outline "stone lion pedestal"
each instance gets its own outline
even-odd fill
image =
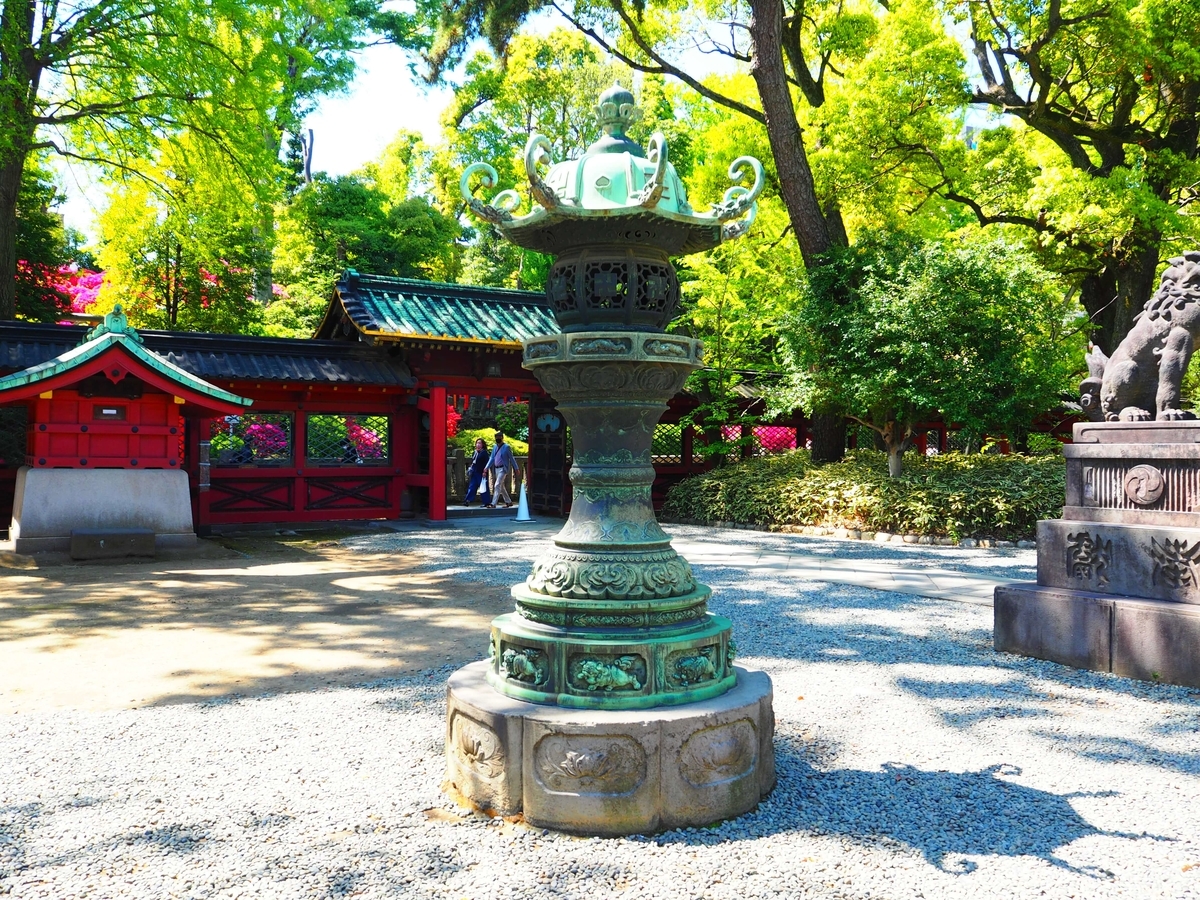
[[[1072,444],[1063,447],[1067,462],[1066,504],[1061,519],[1038,522],[1038,582],[997,587],[994,609],[995,649],[1144,680],[1200,687],[1200,421],[1077,423]]]

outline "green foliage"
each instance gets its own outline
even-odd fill
[[[207,141],[178,138],[162,143],[153,162],[143,164],[144,176],[113,185],[109,204],[100,217],[102,248],[99,260],[107,274],[97,311],[106,311],[120,301],[135,326],[152,328],[235,333],[258,333],[263,309],[253,300],[254,273],[261,264],[262,245],[256,233],[257,215],[254,206],[245,204],[246,182],[229,168]]]
[[[901,478],[889,478],[885,453],[871,450],[850,451],[842,462],[814,467],[806,450],[743,461],[684,481],[670,489],[663,510],[664,516],[708,522],[726,521],[764,526],[817,526],[963,537],[975,535],[1012,539],[1032,537],[1038,520],[1060,515],[1065,488],[1065,464],[1060,456],[1033,457],[951,453],[930,457],[912,455]]]
[[[502,404],[498,406],[495,417],[498,430],[505,434],[506,438],[512,436],[521,436],[527,433],[529,412],[529,403],[517,401]]]
[[[435,210],[420,197],[392,203],[385,191],[367,184],[360,176],[341,176],[333,179],[321,174],[297,193],[280,217],[276,270],[279,281],[291,292],[293,285],[304,285],[300,292],[327,297],[337,276],[348,267],[375,274],[408,277],[427,277],[450,259],[460,229],[458,224]]]
[[[263,331],[266,336],[298,339],[311,338],[315,333],[330,303],[330,293],[323,280],[315,285],[309,282],[296,282],[289,285],[283,293],[272,301],[263,313]]]
[[[210,445],[210,449],[213,454],[220,454],[221,452],[242,450],[245,446],[245,442],[240,436],[220,432],[211,436]]]
[[[809,273],[806,294],[781,333],[790,386],[779,393],[781,405],[821,411],[840,410],[880,433],[896,461],[910,440],[915,424],[939,416],[974,434],[1013,434],[1056,403],[1060,391],[1068,387],[1081,349],[1081,337],[1069,335],[1074,312],[1050,278],[1021,249],[999,240],[985,241],[962,236],[955,240],[918,241],[883,235],[830,258],[829,264]]]
[[[315,415],[307,417],[306,426],[306,457],[315,458],[319,455],[340,457],[342,444],[347,440],[348,433],[345,417],[336,415]]]
[[[61,198],[49,171],[40,166],[30,165],[23,172],[16,210],[16,258],[19,262],[16,283],[16,314],[18,318],[31,321],[50,322],[59,319],[70,306],[68,299],[51,285],[49,275],[70,259],[70,238],[63,228],[62,217],[55,209]]]
[[[448,438],[447,443],[449,448],[463,449],[469,458],[474,449],[474,444],[477,439],[483,439],[490,453],[494,443],[495,428],[483,428],[479,429],[461,430],[452,438]],[[510,445],[515,455],[520,456],[529,455],[529,446],[527,442],[506,434],[506,443]]]

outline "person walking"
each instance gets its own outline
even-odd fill
[[[482,483],[483,487],[480,497],[482,504],[490,503],[491,497],[487,487],[487,474],[489,455],[485,440],[480,438],[475,441],[474,452],[467,468],[468,476],[468,482],[464,505],[469,506],[473,503]]]
[[[508,488],[508,479],[517,466],[511,447],[505,442],[505,435],[501,432],[496,432],[494,436],[495,443],[487,462],[487,468],[494,478],[494,487],[492,493],[492,502],[487,504],[487,508],[495,508],[498,500],[504,499],[501,505],[510,509],[513,505]]]

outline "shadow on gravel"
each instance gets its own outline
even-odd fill
[[[1131,739],[1102,735],[1083,736],[1037,731],[1036,736],[1061,743],[1068,742],[1071,750],[1078,755],[1100,762],[1127,762],[1170,769],[1182,774],[1200,775],[1200,753],[1183,753],[1167,751],[1153,745]]]
[[[778,612],[767,599],[715,597],[709,608],[733,619],[740,657],[767,660],[880,665],[921,665],[934,674],[896,676],[895,685],[928,703],[946,725],[961,730],[995,718],[1047,718],[1063,714],[1053,706],[1060,691],[1092,691],[1132,697],[1153,703],[1188,705],[1200,692],[1179,686],[1153,684],[1105,674],[1082,671],[1050,662],[994,652],[989,610],[987,627],[978,627],[978,620],[963,605],[872,589],[832,585],[798,590]],[[1197,722],[1189,718],[1179,728],[1193,730]],[[1080,703],[1095,703],[1095,699],[1076,699]]]
[[[1018,784],[1008,779],[1021,775],[1014,766],[993,766],[976,772],[925,771],[909,765],[887,764],[879,771],[840,769],[822,771],[812,766],[805,752],[777,743],[778,788],[763,805],[773,807],[766,816],[786,829],[845,836],[868,843],[894,841],[919,851],[930,864],[949,874],[967,874],[979,867],[973,856],[1033,856],[1061,868],[1097,879],[1109,879],[1114,874],[1097,866],[1075,867],[1056,855],[1056,851],[1078,839],[1097,835],[1133,839],[1152,836],[1099,830],[1079,815],[1070,802],[1073,798],[1112,796],[1115,792],[1056,794]]]

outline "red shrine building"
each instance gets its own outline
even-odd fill
[[[412,514],[445,519],[449,494],[446,435],[447,407],[519,399],[530,402],[528,492],[534,511],[562,515],[569,506],[569,437],[553,402],[521,364],[522,340],[558,330],[544,294],[373,276],[349,271],[340,279],[314,338],[300,340],[196,333],[141,331],[99,336],[107,351],[88,350],[88,329],[80,326],[0,322],[0,528],[13,519],[10,539],[22,529],[13,516],[30,517],[23,493],[29,481],[52,471],[90,472],[92,479],[119,481],[133,472],[179,472],[196,533],[247,525],[398,518]],[[693,448],[698,436],[679,420],[696,402],[684,394],[674,399],[656,433],[657,491],[706,465]],[[803,421],[784,427],[786,445],[804,446]]]

